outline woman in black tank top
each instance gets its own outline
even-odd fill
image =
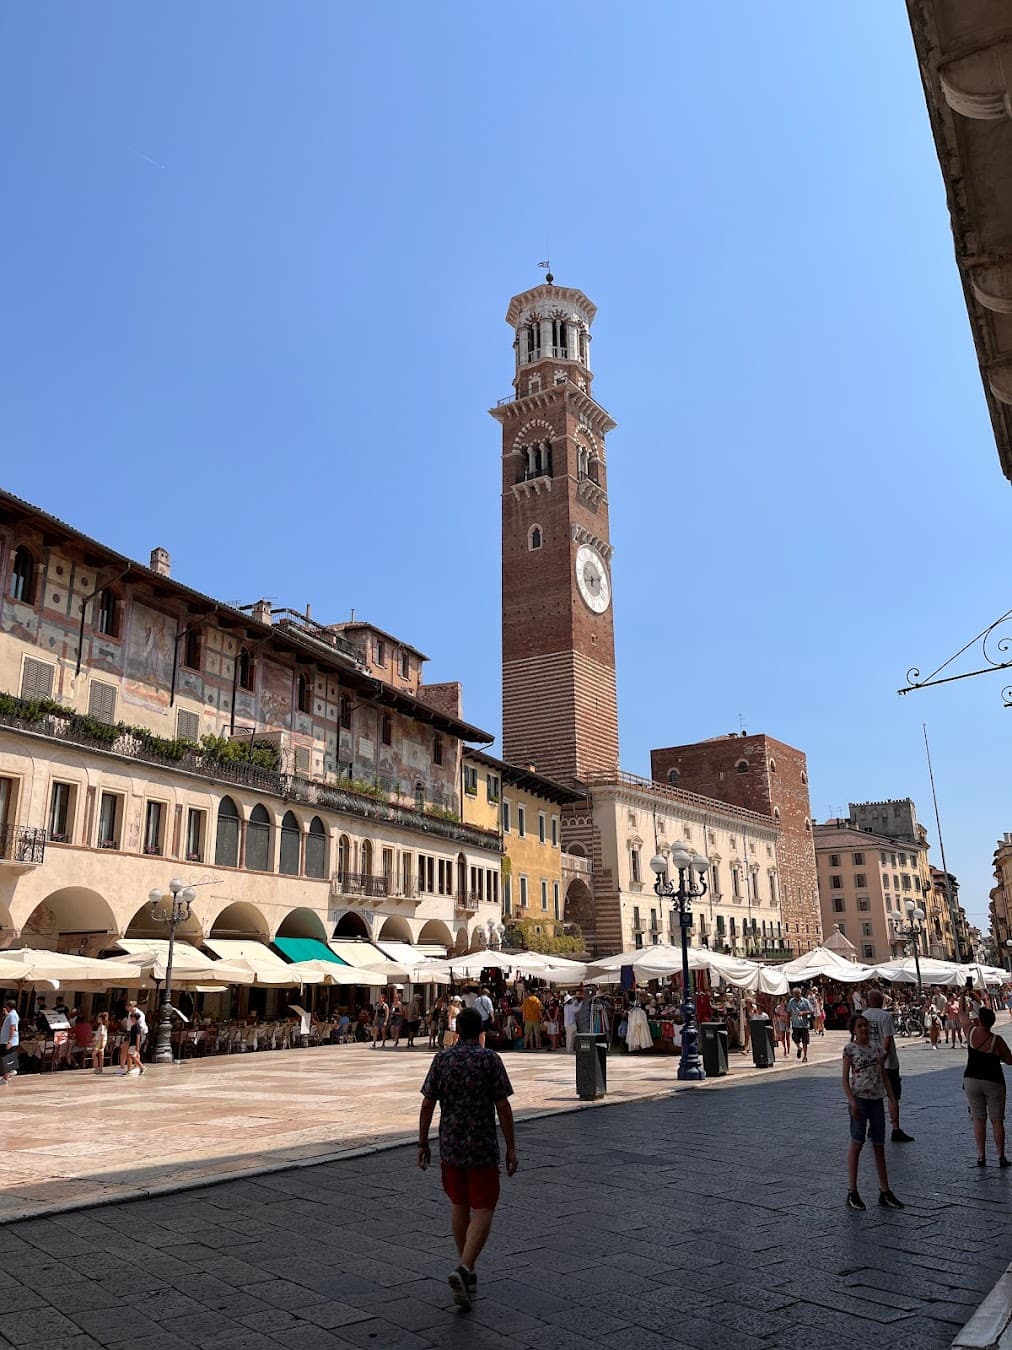
[[[995,1015],[991,1008],[982,1007],[968,1037],[968,1057],[963,1081],[978,1151],[977,1165],[983,1167],[986,1163],[987,1118],[991,1120],[992,1130],[1001,1168],[1010,1165],[1005,1153],[1005,1131],[1004,1120],[1006,1091],[1002,1063],[1012,1064],[1012,1052],[1004,1040],[993,1034]]]

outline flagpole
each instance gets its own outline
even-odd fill
[[[945,854],[936,790],[927,731],[925,722],[922,726],[924,739],[939,845],[942,862],[946,897],[955,948],[956,961],[962,963],[962,950],[959,935],[958,916],[953,898]]]

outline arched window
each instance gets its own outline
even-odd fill
[[[339,882],[344,883],[350,872],[350,841],[346,835],[341,835],[338,842],[338,860],[337,873]]]
[[[667,780],[670,785],[677,785],[680,779],[680,771],[676,768],[670,768],[667,773]]]
[[[314,816],[310,824],[305,847],[305,876],[315,878],[325,878],[327,874],[327,834],[324,824],[318,816]]]
[[[288,875],[298,875],[300,870],[301,832],[299,821],[292,811],[287,811],[283,818],[281,828],[279,872]]]
[[[771,758],[769,761],[769,768],[771,773],[776,773],[777,769],[775,759]]]
[[[270,844],[270,817],[265,807],[261,804],[257,804],[252,811],[247,825],[245,855],[245,865],[247,869],[261,871],[271,870]]]
[[[742,759],[737,762],[736,767],[737,774],[744,774],[748,772],[749,768],[748,760]]]
[[[307,713],[311,711],[311,687],[309,681],[304,673],[300,673],[297,680],[297,708],[299,712]]]
[[[781,819],[781,813],[779,807],[774,807],[773,814],[774,819],[778,821]]]
[[[118,637],[118,604],[116,595],[111,588],[104,588],[97,597],[96,627],[99,632],[107,636]]]
[[[31,605],[34,600],[34,559],[28,548],[22,545],[15,550],[12,563],[9,592],[12,599]]]
[[[372,875],[373,859],[373,848],[371,842],[367,840],[362,843],[360,855],[361,861],[361,872],[364,877],[369,877]]]
[[[254,659],[249,649],[244,647],[240,651],[238,659],[238,685],[245,690],[250,691],[254,690]]]
[[[238,863],[240,828],[239,815],[234,801],[227,796],[221,800],[218,810],[215,856],[215,865],[236,867]]]
[[[533,551],[541,549],[543,545],[543,533],[540,525],[532,525],[529,531],[528,538],[528,545],[529,551]]]

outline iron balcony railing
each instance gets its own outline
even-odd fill
[[[334,879],[335,888],[342,894],[351,895],[362,895],[372,897],[386,897],[389,892],[388,878],[383,875],[378,875],[348,872],[337,875]]]
[[[44,862],[47,834],[45,829],[7,824],[0,828],[0,859],[20,863],[40,864]]]
[[[476,848],[503,852],[502,834],[427,811],[423,800],[416,800],[414,808],[384,800],[381,787],[375,796],[347,787],[256,765],[250,761],[213,760],[203,757],[198,748],[182,750],[178,741],[165,743],[175,746],[173,754],[164,754],[146,738],[129,727],[102,726],[101,734],[95,734],[92,721],[70,713],[38,712],[37,706],[7,695],[0,713],[0,725],[50,740],[77,745],[123,759],[157,765],[177,772],[232,785],[257,793],[358,817],[383,822]],[[427,786],[431,798],[439,795],[434,784]]]

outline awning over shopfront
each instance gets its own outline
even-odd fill
[[[252,938],[240,939],[211,938],[204,941],[204,946],[215,955],[230,963],[244,962],[254,973],[257,984],[284,987],[300,982],[297,975],[293,977],[290,965],[264,943]]]
[[[324,942],[315,938],[278,936],[274,940],[274,946],[293,962],[316,960],[342,965],[350,964],[334,951]]]

